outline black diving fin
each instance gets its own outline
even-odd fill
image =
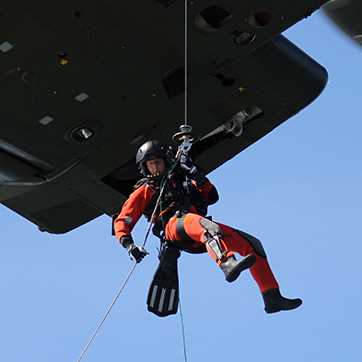
[[[180,255],[180,250],[166,243],[162,247],[159,264],[150,286],[147,299],[147,304],[148,310],[158,316],[163,317],[177,313],[179,300],[179,291],[178,268],[178,259]]]

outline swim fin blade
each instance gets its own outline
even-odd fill
[[[163,317],[177,313],[179,301],[179,291],[178,268],[178,259],[180,255],[180,251],[174,247],[166,245],[162,251],[159,264],[149,288],[147,300],[147,309],[158,316]]]

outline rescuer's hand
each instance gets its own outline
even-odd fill
[[[135,260],[137,264],[138,263],[141,262],[144,257],[149,254],[144,247],[136,246],[134,243],[133,245],[129,247],[128,252],[131,257],[131,259]]]
[[[142,247],[136,246],[131,235],[127,235],[120,238],[120,242],[124,248],[126,248],[132,260],[133,259],[138,263],[149,253]]]
[[[208,180],[204,174],[193,164],[192,160],[189,156],[183,155],[181,155],[180,160],[180,166],[186,173],[190,175],[192,179],[196,181],[197,185],[200,186],[206,183]]]

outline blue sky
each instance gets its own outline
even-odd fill
[[[195,256],[183,254],[179,264],[182,299],[189,361],[219,361],[226,358],[245,361],[312,362],[360,362],[360,338],[362,286],[362,274],[360,270],[361,241],[362,179],[360,135],[362,131],[360,115],[362,74],[362,53],[319,12],[291,28],[285,35],[329,70],[329,84],[320,97],[309,107],[210,175],[211,179],[218,187],[221,199],[210,211],[215,219],[253,234],[262,240],[283,293],[290,297],[302,297],[304,305],[296,311],[268,315],[264,313],[261,297],[251,277],[247,273],[229,285],[207,255]],[[0,253],[0,360],[8,362],[32,361],[41,362],[75,361],[132,264],[125,253],[110,236],[109,217],[102,217],[65,235],[51,235],[39,232],[35,226],[6,208],[0,207],[2,231]],[[181,330],[179,316],[160,319],[146,312],[145,303],[149,281],[157,264],[156,252],[157,240],[151,238],[147,244],[151,255],[140,264],[84,361],[183,361]],[[142,242],[146,224],[141,221],[133,234],[136,241]]]

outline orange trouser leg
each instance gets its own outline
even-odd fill
[[[278,283],[271,269],[266,257],[261,256],[257,254],[252,245],[248,240],[241,235],[234,229],[228,226],[218,223],[222,230],[224,237],[224,242],[227,249],[238,253],[243,256],[250,254],[254,254],[256,257],[256,261],[250,269],[251,274],[258,285],[261,292],[265,292],[265,291],[270,289],[279,288]]]
[[[256,257],[256,263],[249,269],[261,292],[279,287],[268,262],[266,258],[257,254],[251,243],[234,229],[228,226],[218,223],[216,223],[220,226],[223,236],[220,242],[227,252],[227,256],[231,256],[235,253],[245,256],[249,254],[254,254]],[[196,214],[189,213],[185,215],[184,222],[184,229],[187,235],[196,242],[206,244],[205,231],[204,227],[200,224],[200,220],[204,217]],[[176,230],[176,224],[178,220],[175,216],[169,220],[166,226],[166,238],[169,240],[182,240]],[[210,256],[217,262],[215,254],[207,248]]]

